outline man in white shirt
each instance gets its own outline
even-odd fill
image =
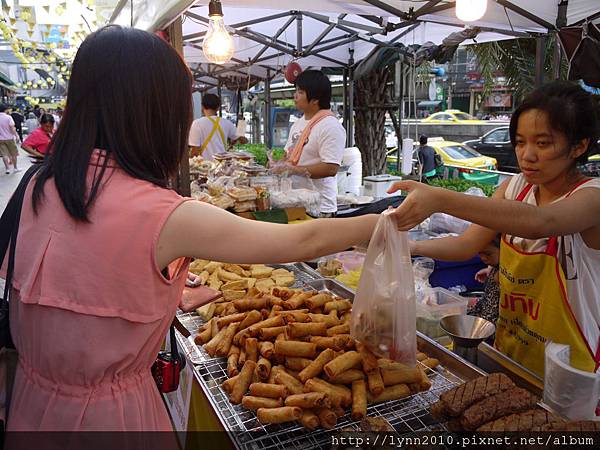
[[[239,143],[247,143],[246,137],[237,137],[237,129],[235,125],[228,120],[224,120],[217,116],[217,112],[220,108],[221,102],[220,98],[216,95],[212,94],[204,94],[202,97],[202,107],[203,117],[193,121],[189,135],[190,156],[196,156],[200,155],[204,160],[213,160],[216,154],[225,152],[227,147],[227,141],[230,140],[232,144]]]
[[[15,140],[19,138],[15,127],[15,123],[12,117],[6,113],[7,109],[8,109],[6,105],[0,105],[0,154],[2,157],[5,167],[5,174],[11,174],[10,164],[13,166],[13,172],[21,171],[17,167],[17,163],[18,151]]]
[[[307,70],[300,74],[296,81],[296,90],[294,97],[296,107],[304,113],[303,117],[295,122],[291,129],[286,147],[288,162],[280,171],[286,170],[293,175],[293,188],[317,189],[321,195],[321,217],[334,217],[337,213],[337,173],[341,164],[345,147],[346,133],[344,128],[330,111],[331,89],[331,84],[329,80],[321,71],[313,70]],[[308,135],[297,161],[293,157],[295,149],[306,127],[312,127]]]

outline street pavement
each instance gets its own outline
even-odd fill
[[[31,165],[30,159],[26,154],[21,154],[18,159],[17,164],[18,168],[23,169],[18,173],[5,174],[5,169],[4,164],[0,161],[0,210],[2,213],[25,172]],[[0,295],[3,295],[4,285],[4,280],[0,278]]]

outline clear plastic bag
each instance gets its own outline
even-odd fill
[[[351,335],[369,348],[376,355],[414,366],[416,351],[416,308],[413,271],[408,241],[408,233],[398,231],[395,222],[390,214],[392,209],[381,214],[369,246],[358,289],[353,305],[351,321]]]
[[[450,233],[462,234],[471,224],[471,222],[462,219],[443,213],[435,213],[430,217],[429,230],[433,232]],[[482,189],[476,187],[472,187],[464,192],[464,194],[482,197],[486,196]]]

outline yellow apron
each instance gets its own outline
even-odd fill
[[[592,351],[571,309],[567,296],[566,279],[557,257],[558,247],[556,237],[550,238],[545,252],[528,253],[515,248],[503,237],[501,242],[499,278],[500,284],[500,301],[495,344],[496,349],[543,378],[544,370],[545,344],[549,341],[570,346],[571,365],[576,368],[591,372],[596,371],[598,358]],[[519,195],[516,200],[521,202],[533,185],[528,185]]]
[[[226,145],[224,133],[220,125],[220,116],[215,119],[207,116],[208,119],[213,123],[213,127],[211,131],[207,137],[204,141],[201,146],[199,155],[202,156],[208,144],[212,139],[215,133],[218,132],[220,136],[223,143],[224,150],[228,147]]]

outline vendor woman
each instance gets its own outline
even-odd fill
[[[400,229],[407,230],[435,212],[442,212],[474,222],[462,236],[429,241],[412,243],[412,253],[444,260],[468,260],[493,240],[497,232],[502,232],[499,279],[501,290],[495,345],[501,352],[539,375],[543,376],[545,343],[549,341],[570,346],[571,366],[586,371],[596,371],[600,358],[600,179],[585,177],[576,167],[598,150],[600,112],[596,101],[579,86],[563,81],[556,81],[534,91],[515,112],[510,122],[510,136],[522,172],[501,184],[491,199],[466,195],[413,182],[398,182],[390,191],[407,190],[411,192],[395,214]]]

